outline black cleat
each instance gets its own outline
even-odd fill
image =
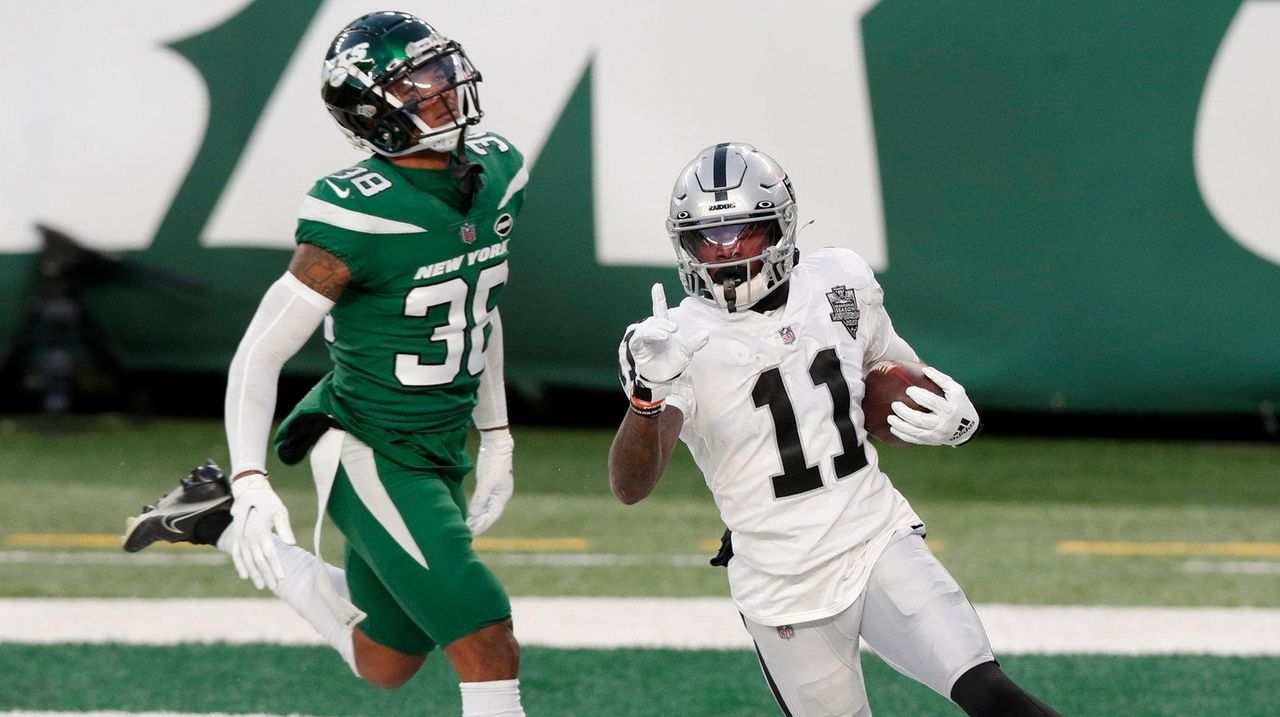
[[[127,519],[122,544],[125,551],[136,552],[157,541],[214,544],[231,521],[230,509],[233,501],[229,482],[219,467],[211,460],[181,479],[179,487],[163,496],[154,504],[145,506],[139,515]]]

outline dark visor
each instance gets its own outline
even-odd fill
[[[721,225],[679,232],[680,244],[689,253],[704,262],[712,261],[718,250],[731,247],[741,241],[764,239],[760,249],[775,244],[780,236],[779,224],[774,220],[741,224]]]

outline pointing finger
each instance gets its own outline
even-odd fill
[[[665,294],[663,287],[660,283],[656,283],[651,287],[652,307],[652,315],[657,318],[664,319],[668,318],[668,309]]]

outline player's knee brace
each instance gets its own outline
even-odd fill
[[[969,717],[1060,717],[1059,713],[1022,689],[1007,676],[995,661],[980,664],[965,672],[955,683],[951,692],[951,699],[963,709]]]

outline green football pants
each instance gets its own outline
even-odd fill
[[[466,506],[461,481],[405,468],[382,457],[348,433],[327,511],[345,537],[347,580],[353,603],[369,615],[359,626],[373,641],[407,654],[425,654],[438,645],[442,646],[511,617],[510,599],[494,575],[474,554],[471,533],[465,524]]]

